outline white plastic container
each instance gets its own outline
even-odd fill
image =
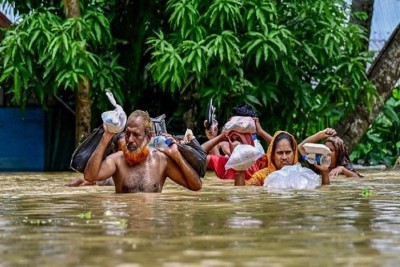
[[[309,154],[317,154],[326,155],[330,153],[330,149],[325,145],[321,144],[309,143],[305,143],[303,147],[304,147],[306,153]]]

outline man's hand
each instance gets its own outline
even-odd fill
[[[117,134],[113,132],[111,131],[110,131],[105,123],[103,123],[103,127],[104,131],[105,134],[112,135],[113,136]]]
[[[172,158],[174,158],[175,155],[177,155],[177,153],[180,153],[178,149],[178,146],[174,143],[171,145],[166,149],[161,150],[161,152],[162,152],[168,156]]]

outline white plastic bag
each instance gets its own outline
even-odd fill
[[[256,162],[259,158],[263,156],[264,154],[256,148],[254,146],[246,144],[240,144],[235,147],[228,161],[225,165],[225,169],[233,169],[239,171],[243,171],[247,169]]]
[[[224,129],[228,131],[236,131],[242,133],[256,133],[256,128],[255,123],[252,117],[238,116],[234,116],[224,125]]]
[[[111,103],[115,108],[114,110],[103,112],[101,116],[103,121],[106,126],[108,131],[114,133],[119,133],[123,131],[125,127],[127,119],[127,117],[124,111],[121,106],[117,104],[112,93],[109,91],[107,91],[106,94]]]
[[[288,189],[305,190],[314,189],[321,184],[319,175],[318,175],[310,169],[301,166],[299,162],[297,164],[289,166],[285,166],[281,169],[270,174],[264,181],[264,188],[269,189]]]

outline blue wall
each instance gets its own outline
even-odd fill
[[[43,171],[45,167],[45,118],[43,110],[40,108],[26,108],[25,112],[18,108],[0,108],[0,171]]]

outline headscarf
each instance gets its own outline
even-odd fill
[[[242,144],[248,144],[254,146],[254,141],[251,133],[243,133],[236,131],[230,131],[228,134],[228,142],[232,144],[232,138],[236,136],[239,137]]]
[[[275,145],[276,139],[279,134],[284,133],[285,133],[290,136],[291,139],[294,146],[294,151],[293,149],[294,157],[294,163],[295,165],[298,161],[298,148],[296,139],[289,133],[285,131],[276,131],[269,145],[266,155],[267,161],[267,167],[261,169],[253,174],[250,179],[246,180],[246,185],[253,185],[262,186],[264,183],[265,178],[271,173],[277,170],[273,160],[272,161],[273,152],[273,148]]]
[[[337,156],[336,166],[333,167],[342,166],[351,171],[357,174],[361,177],[361,176],[353,167],[350,161],[350,160],[347,149],[345,145],[343,140],[338,136],[331,136],[326,139],[325,142],[332,142],[335,148],[336,158]]]

